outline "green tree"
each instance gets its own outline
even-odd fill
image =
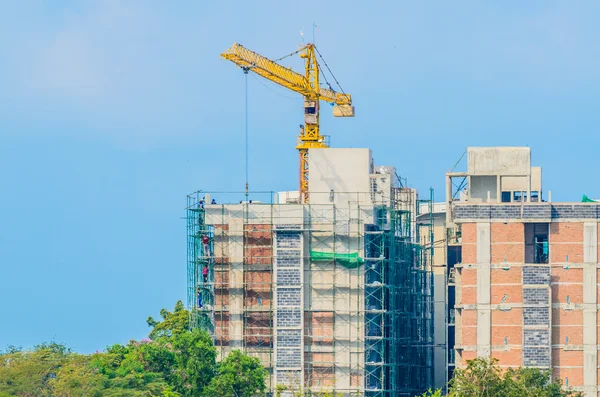
[[[508,397],[551,397],[574,396],[578,396],[581,394],[573,392],[562,390],[562,383],[559,379],[552,382],[549,381],[551,375],[549,371],[541,371],[535,368],[519,368],[517,369],[508,369],[504,374],[503,378],[505,389],[505,395]]]
[[[217,373],[210,383],[204,390],[203,396],[208,397],[250,397],[263,395],[266,389],[265,380],[268,372],[263,368],[258,359],[250,357],[237,350],[233,350],[228,355],[218,366]]]
[[[73,353],[57,372],[55,378],[51,379],[50,383],[52,391],[52,395],[56,397],[101,397],[101,391],[104,379],[97,369],[91,366],[91,356],[75,354]]]
[[[105,352],[87,355],[73,353],[63,345],[53,343],[36,346],[33,350],[24,351],[19,348],[10,347],[0,355],[0,397],[171,397],[228,396],[249,397],[264,393],[267,373],[258,360],[237,351],[232,352],[222,363],[216,363],[217,354],[212,339],[204,330],[189,330],[189,313],[179,300],[173,312],[161,310],[162,321],[158,322],[150,317],[147,323],[152,327],[151,340],[133,341],[125,345],[108,346]]]
[[[420,397],[442,397],[442,393],[441,389],[434,390],[430,389],[428,391],[423,393]]]
[[[152,329],[149,335],[149,338],[154,339],[161,337],[170,337],[174,335],[185,333],[189,330],[189,311],[186,310],[181,300],[176,303],[173,313],[163,308],[160,312],[163,321],[157,321],[151,316],[147,319],[147,323]]]
[[[466,368],[454,370],[454,378],[450,381],[449,396],[454,397],[571,397],[581,396],[578,393],[563,389],[560,379],[552,381],[550,372],[534,368],[527,368],[509,369],[503,373],[496,364],[498,360],[492,359],[477,358],[473,360],[468,360]],[[435,396],[435,394],[426,394],[423,396]]]
[[[105,353],[98,353],[91,356],[73,357],[70,362],[63,366],[52,383],[54,395],[58,397],[72,397],[85,396],[98,397],[102,396],[115,397],[119,396],[130,397],[177,395],[172,393],[172,389],[164,378],[163,374],[152,370],[144,359],[143,343],[132,341],[126,346],[116,345],[109,347]]]
[[[205,331],[198,330],[194,330],[184,333],[178,334],[162,342],[170,343],[175,353],[174,358],[175,369],[171,378],[174,389],[184,396],[194,397],[200,395],[206,386],[210,383],[216,372],[217,367],[216,360],[217,353],[211,338]]]
[[[146,322],[153,328],[149,335],[153,343],[145,344],[142,349],[143,357],[149,369],[162,373],[175,392],[179,393],[183,396],[199,396],[216,374],[217,367],[216,358],[217,354],[211,337],[207,332],[195,329],[189,330],[189,312],[184,307],[182,302],[178,300],[172,313],[164,308],[161,312],[162,321],[156,321],[150,316]]]
[[[9,348],[6,353],[0,355],[0,395],[16,396],[23,397],[42,397],[51,396],[49,381],[54,378],[62,365],[66,363],[71,352],[66,346],[52,342],[53,343],[43,343],[35,347],[30,351],[25,351]]]

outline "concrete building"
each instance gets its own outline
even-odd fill
[[[450,309],[454,306],[455,326],[449,325],[449,347],[456,350],[456,366],[463,366],[466,360],[476,357],[496,357],[501,367],[537,367],[551,370],[554,377],[562,379],[566,387],[583,392],[585,396],[599,396],[598,325],[598,223],[600,219],[600,205],[596,203],[552,203],[549,194],[542,195],[541,168],[531,166],[530,148],[503,148],[468,148],[468,172],[447,173],[446,203],[448,211],[446,219],[447,233],[448,297]]]
[[[448,381],[449,374],[447,364],[450,359],[447,346],[447,323],[453,323],[453,319],[447,315],[451,314],[448,306],[446,253],[447,249],[446,242],[446,202],[435,203],[432,196],[431,201],[419,204],[419,213],[417,217],[417,223],[426,227],[420,228],[420,241],[426,244],[430,241],[434,242],[427,252],[432,254],[433,291],[433,317],[434,337],[433,356],[434,370],[433,381],[434,387],[444,389]]]
[[[375,166],[369,149],[328,149],[310,149],[309,161],[310,177],[309,191],[310,203],[299,203],[297,192],[282,192],[259,200],[254,193],[235,204],[212,204],[208,194],[200,192],[188,196],[187,218],[188,252],[188,305],[193,314],[193,326],[206,329],[214,338],[220,357],[224,357],[231,349],[240,349],[258,358],[269,371],[269,390],[272,394],[279,385],[298,391],[334,391],[345,396],[378,397],[414,396],[432,385],[433,360],[432,285],[432,241],[419,239],[431,239],[430,222],[415,222],[418,204],[416,192],[400,185],[394,168]],[[222,199],[216,192],[212,197]]]

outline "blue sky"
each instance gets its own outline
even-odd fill
[[[444,176],[469,145],[530,145],[534,164],[544,167],[544,190],[553,190],[553,200],[579,200],[582,194],[600,197],[600,188],[590,170],[597,169],[600,82],[599,3],[590,1],[466,2],[382,2],[327,1],[312,8],[308,2],[256,1],[39,1],[30,0],[0,4],[0,167],[2,176],[0,245],[2,270],[0,281],[0,349],[9,344],[28,346],[47,340],[63,341],[78,351],[89,352],[147,335],[146,318],[186,297],[184,195],[195,190],[244,190],[244,74],[218,55],[236,41],[273,59],[288,54],[301,43],[300,28],[310,40],[312,21],[318,26],[316,43],[345,90],[353,95],[357,115],[356,119],[333,119],[326,108],[322,120],[323,133],[331,135],[333,147],[371,147],[377,164],[392,164],[419,190],[433,186],[441,200]],[[293,190],[297,183],[296,134],[302,119],[301,98],[271,84],[249,77],[250,183],[253,190]],[[300,66],[299,60],[287,59],[285,65]]]

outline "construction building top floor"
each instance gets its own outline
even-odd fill
[[[449,199],[458,197],[461,201],[481,203],[540,202],[542,194],[542,167],[531,167],[531,153],[529,147],[468,147],[467,152],[467,172],[450,172],[446,174],[446,192]],[[455,186],[457,191],[453,194],[453,185],[454,179],[462,179],[461,185]]]
[[[288,211],[292,211],[291,205],[301,206],[307,204],[314,207],[323,206],[347,207],[392,206],[397,207],[400,202],[411,202],[416,203],[416,194],[414,190],[403,187],[394,167],[388,166],[376,166],[372,157],[371,150],[364,148],[318,148],[311,149],[308,163],[310,171],[309,196],[309,203],[301,203],[299,191],[288,191],[259,194],[254,193],[251,197],[236,201],[230,201],[226,206],[232,210],[244,208],[249,204],[254,208],[262,204],[270,204]],[[191,200],[187,206],[200,204],[209,212],[221,207],[223,203],[218,203],[209,195],[202,200]],[[408,210],[416,210],[416,208],[402,208]]]
[[[456,224],[481,221],[528,222],[583,221],[593,219],[600,219],[600,202],[552,203],[551,192],[542,193],[542,168],[531,166],[531,152],[529,147],[468,147],[467,152],[467,172],[446,172],[446,221],[448,228]]]

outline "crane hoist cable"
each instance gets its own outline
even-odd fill
[[[248,73],[249,69],[244,67],[245,91],[245,189],[246,203],[250,202],[248,199],[249,193],[249,145],[248,122]]]

